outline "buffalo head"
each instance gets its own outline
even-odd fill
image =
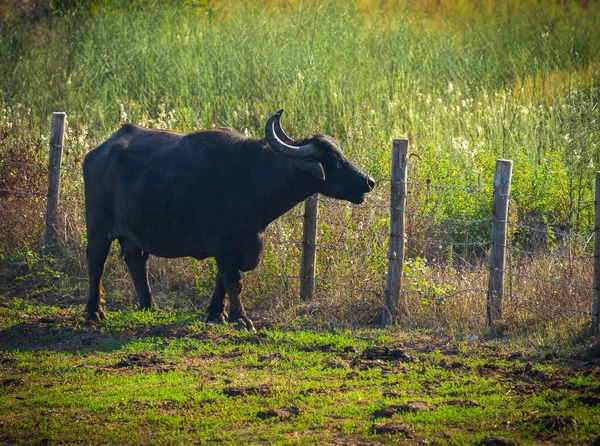
[[[311,136],[300,142],[295,141],[288,137],[282,129],[280,123],[280,117],[284,110],[280,110],[267,121],[265,130],[266,138],[271,148],[290,157],[298,159],[300,168],[310,173],[318,182],[318,192],[326,196],[349,201],[358,204],[363,202],[366,194],[372,190],[375,184],[374,179],[363,173],[345,157],[337,142],[330,136],[320,134]]]

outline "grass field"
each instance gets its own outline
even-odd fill
[[[367,444],[486,444],[503,445],[552,444],[589,445],[600,436],[600,351],[598,346],[569,350],[494,339],[457,338],[420,331],[409,332],[371,329],[322,331],[292,330],[262,322],[256,335],[222,326],[206,327],[199,314],[168,311],[159,313],[118,311],[102,326],[86,326],[78,308],[31,299],[10,299],[0,305],[0,444]]]

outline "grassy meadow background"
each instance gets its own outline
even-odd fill
[[[378,323],[386,269],[388,215],[391,138],[407,137],[411,145],[409,210],[442,218],[477,220],[490,218],[495,159],[513,159],[511,222],[569,234],[562,238],[550,235],[542,243],[545,254],[568,253],[567,259],[548,255],[510,259],[515,270],[551,280],[583,282],[591,286],[594,175],[600,164],[600,83],[600,5],[594,1],[400,1],[169,1],[33,1],[4,3],[0,8],[0,160],[4,162],[0,189],[44,192],[45,172],[5,162],[10,161],[46,165],[50,113],[63,110],[69,118],[63,166],[78,171],[84,155],[127,120],[147,126],[189,131],[215,126],[229,126],[243,133],[262,136],[265,120],[277,109],[284,108],[283,128],[295,138],[320,131],[335,136],[348,156],[380,182],[365,208],[323,204],[319,236],[322,243],[370,255],[366,258],[321,249],[317,274],[333,281],[318,283],[316,303],[300,303],[297,280],[300,248],[297,244],[270,244],[259,270],[247,275],[246,299],[255,316],[313,326],[352,326]],[[486,296],[480,292],[455,296],[458,290],[487,288],[486,255],[490,224],[437,224],[409,217],[406,311],[403,315],[405,325],[463,332],[484,329]],[[83,307],[86,291],[84,240],[80,175],[67,171],[63,178],[62,254],[58,259],[42,259],[36,252],[43,230],[43,199],[37,196],[1,194],[3,210],[0,247],[3,292],[47,296],[60,293],[63,302]],[[545,329],[557,337],[572,337],[588,324],[590,316],[549,311],[552,305],[589,311],[591,290],[522,282],[514,290],[535,304],[507,307],[507,318],[516,331]],[[151,259],[151,281],[161,307],[204,310],[213,285],[215,269],[213,262]],[[107,310],[136,304],[123,263],[113,254],[106,267]],[[270,228],[273,241],[300,241],[300,209]],[[431,262],[478,267],[470,270],[431,266]],[[526,244],[512,229],[513,245]],[[447,242],[478,242],[455,248]],[[432,248],[426,237],[439,239]],[[23,216],[23,209],[40,217]]]

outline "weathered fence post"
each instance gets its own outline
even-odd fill
[[[492,214],[492,236],[489,279],[487,298],[487,321],[490,326],[495,322],[502,319],[502,302],[504,290],[504,275],[506,251],[507,226],[508,208],[512,169],[512,161],[508,160],[497,160],[494,181],[494,192]]]
[[[384,302],[384,309],[380,323],[384,326],[394,322],[397,316],[404,256],[404,241],[405,211],[407,188],[406,182],[407,178],[408,140],[404,139],[394,139],[392,151],[391,195],[390,214],[390,233],[388,259],[388,271]]]
[[[592,335],[595,335],[598,331],[600,312],[600,172],[596,172],[595,201],[594,239],[594,268],[593,291],[592,320],[592,328],[591,326]]]
[[[301,299],[305,301],[309,301],[313,299],[314,295],[315,281],[316,245],[318,210],[318,194],[315,194],[305,200],[305,209],[303,231],[303,250],[302,255],[300,291]]]
[[[57,235],[58,205],[62,156],[66,114],[63,112],[56,112],[52,114],[51,125],[51,132],[49,144],[48,185],[47,202],[44,237],[43,244],[44,249],[50,248],[56,245]]]

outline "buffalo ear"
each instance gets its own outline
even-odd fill
[[[325,181],[325,173],[322,165],[319,161],[314,161],[302,160],[299,164],[300,169],[309,173],[318,179]]]

